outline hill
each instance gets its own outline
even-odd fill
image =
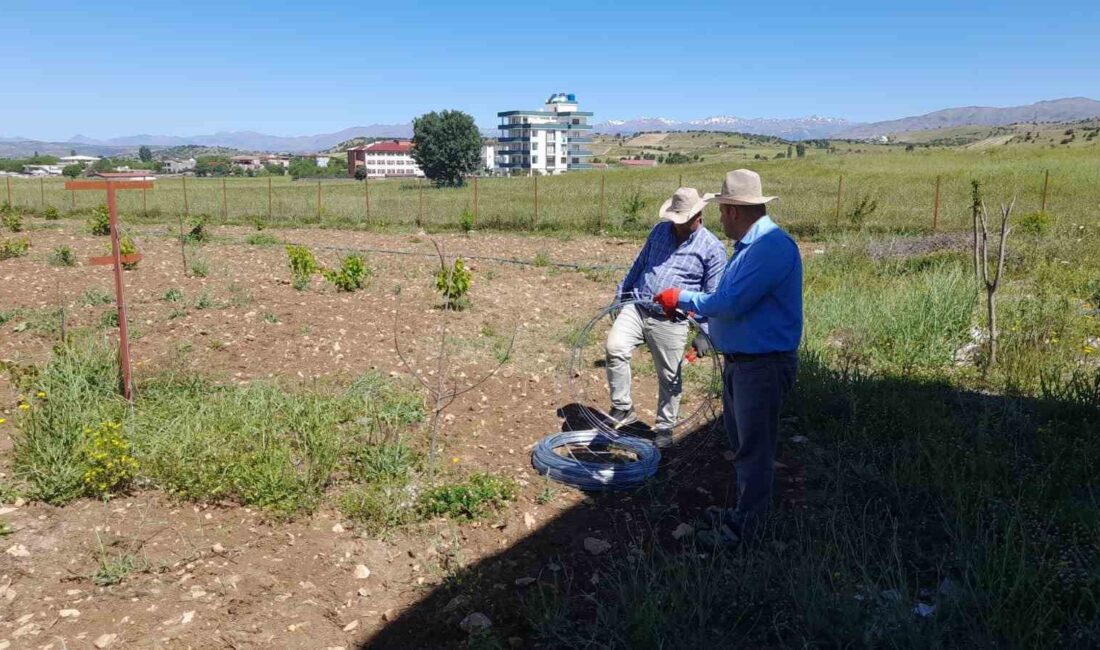
[[[1029,105],[999,108],[975,106],[943,109],[922,115],[855,126],[834,134],[839,138],[855,139],[894,135],[907,132],[966,126],[1004,126],[1017,123],[1067,122],[1092,118],[1100,116],[1100,102],[1082,96],[1037,102]]]

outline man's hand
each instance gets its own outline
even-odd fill
[[[709,340],[704,336],[697,335],[692,342],[692,348],[695,352],[697,357],[705,357],[709,355],[712,350]]]
[[[677,309],[681,288],[669,288],[661,291],[654,297],[654,301],[662,307],[667,317],[673,317]]]

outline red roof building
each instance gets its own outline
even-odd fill
[[[412,145],[411,141],[403,140],[393,140],[376,142],[361,146],[352,148],[347,151],[348,161],[348,175],[354,177],[358,168],[364,168],[368,177],[423,177],[423,173],[411,156]]]
[[[656,160],[644,160],[620,159],[619,164],[629,167],[656,167],[658,163]]]

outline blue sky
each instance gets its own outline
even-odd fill
[[[0,0],[0,135],[62,140],[76,133],[100,137],[148,133],[182,135],[249,129],[279,135],[313,134],[373,123],[402,123],[430,109],[456,108],[472,113],[482,126],[494,125],[496,110],[537,107],[553,91],[573,92],[598,121],[644,115],[685,119],[721,114],[754,117],[836,116],[858,121],[889,119],[960,105],[1012,105],[1067,96],[1100,96],[1100,2],[1089,0],[1033,2],[902,1],[822,2],[585,1],[581,2],[338,2],[207,2],[93,2]]]

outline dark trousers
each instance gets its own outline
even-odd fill
[[[797,352],[762,355],[726,355],[723,373],[723,421],[731,448],[737,453],[734,460],[738,491],[736,508],[730,518],[733,525],[744,535],[752,535],[768,510],[772,494],[780,412],[784,399],[794,384],[798,365]]]

